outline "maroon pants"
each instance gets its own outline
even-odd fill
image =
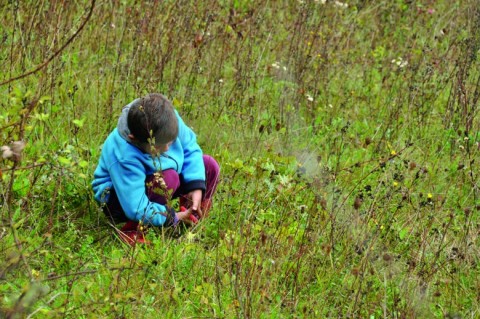
[[[150,201],[165,205],[172,199],[180,198],[180,205],[189,208],[189,201],[185,195],[187,195],[182,176],[172,169],[162,171],[163,184],[155,175],[148,175],[145,182],[146,186],[146,193]],[[202,210],[207,210],[211,207],[212,199],[214,194],[219,180],[220,167],[214,158],[208,155],[203,155],[203,159],[205,167],[206,189],[202,201]],[[103,210],[107,217],[111,219],[115,223],[120,223],[129,221],[124,212],[120,204],[114,188],[110,189],[110,196],[108,201]]]

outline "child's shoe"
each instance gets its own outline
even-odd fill
[[[117,233],[122,241],[128,244],[129,245],[134,246],[138,243],[143,244],[148,244],[149,242],[145,240],[144,235],[144,233],[143,229],[139,229],[139,222],[129,221],[119,230],[117,228]]]

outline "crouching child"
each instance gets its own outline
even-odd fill
[[[160,94],[153,93],[141,98],[136,99],[123,108],[117,126],[109,135],[103,145],[98,165],[95,170],[92,185],[95,198],[102,206],[104,212],[113,224],[125,223],[119,231],[120,238],[129,244],[141,243],[145,242],[142,230],[144,226],[170,227],[182,223],[191,224],[206,216],[212,205],[212,198],[215,192],[219,177],[219,165],[213,157],[204,154],[197,142],[195,134],[184,122],[169,100]],[[171,199],[179,198],[181,208],[178,212],[170,205]]]

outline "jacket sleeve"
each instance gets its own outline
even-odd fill
[[[113,186],[117,194],[120,203],[127,217],[132,220],[141,221],[147,225],[160,226],[170,226],[177,223],[175,211],[173,209],[169,209],[165,206],[151,201],[147,198],[146,191],[145,180],[146,176],[145,169],[132,161],[115,162],[109,169]]]
[[[185,192],[188,192],[199,189],[205,192],[206,187],[205,182],[205,168],[203,160],[203,153],[197,142],[196,136],[190,127],[188,127],[177,113],[177,117],[179,122],[179,133],[178,137],[183,148],[184,154],[184,162],[181,173],[183,179]]]

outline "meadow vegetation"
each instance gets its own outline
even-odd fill
[[[0,1],[0,144],[3,148],[0,163],[0,317],[11,318],[480,318],[480,192],[479,188],[480,138],[479,102],[480,92],[480,8],[476,0],[436,0],[269,1],[265,0],[181,1],[82,0],[78,1]],[[115,126],[123,104],[149,92],[160,92],[169,97],[196,134],[205,153],[213,155],[221,164],[221,181],[210,216],[193,228],[175,232],[159,229],[149,229],[150,245],[131,248],[122,243],[92,197],[90,185],[104,139]]]

